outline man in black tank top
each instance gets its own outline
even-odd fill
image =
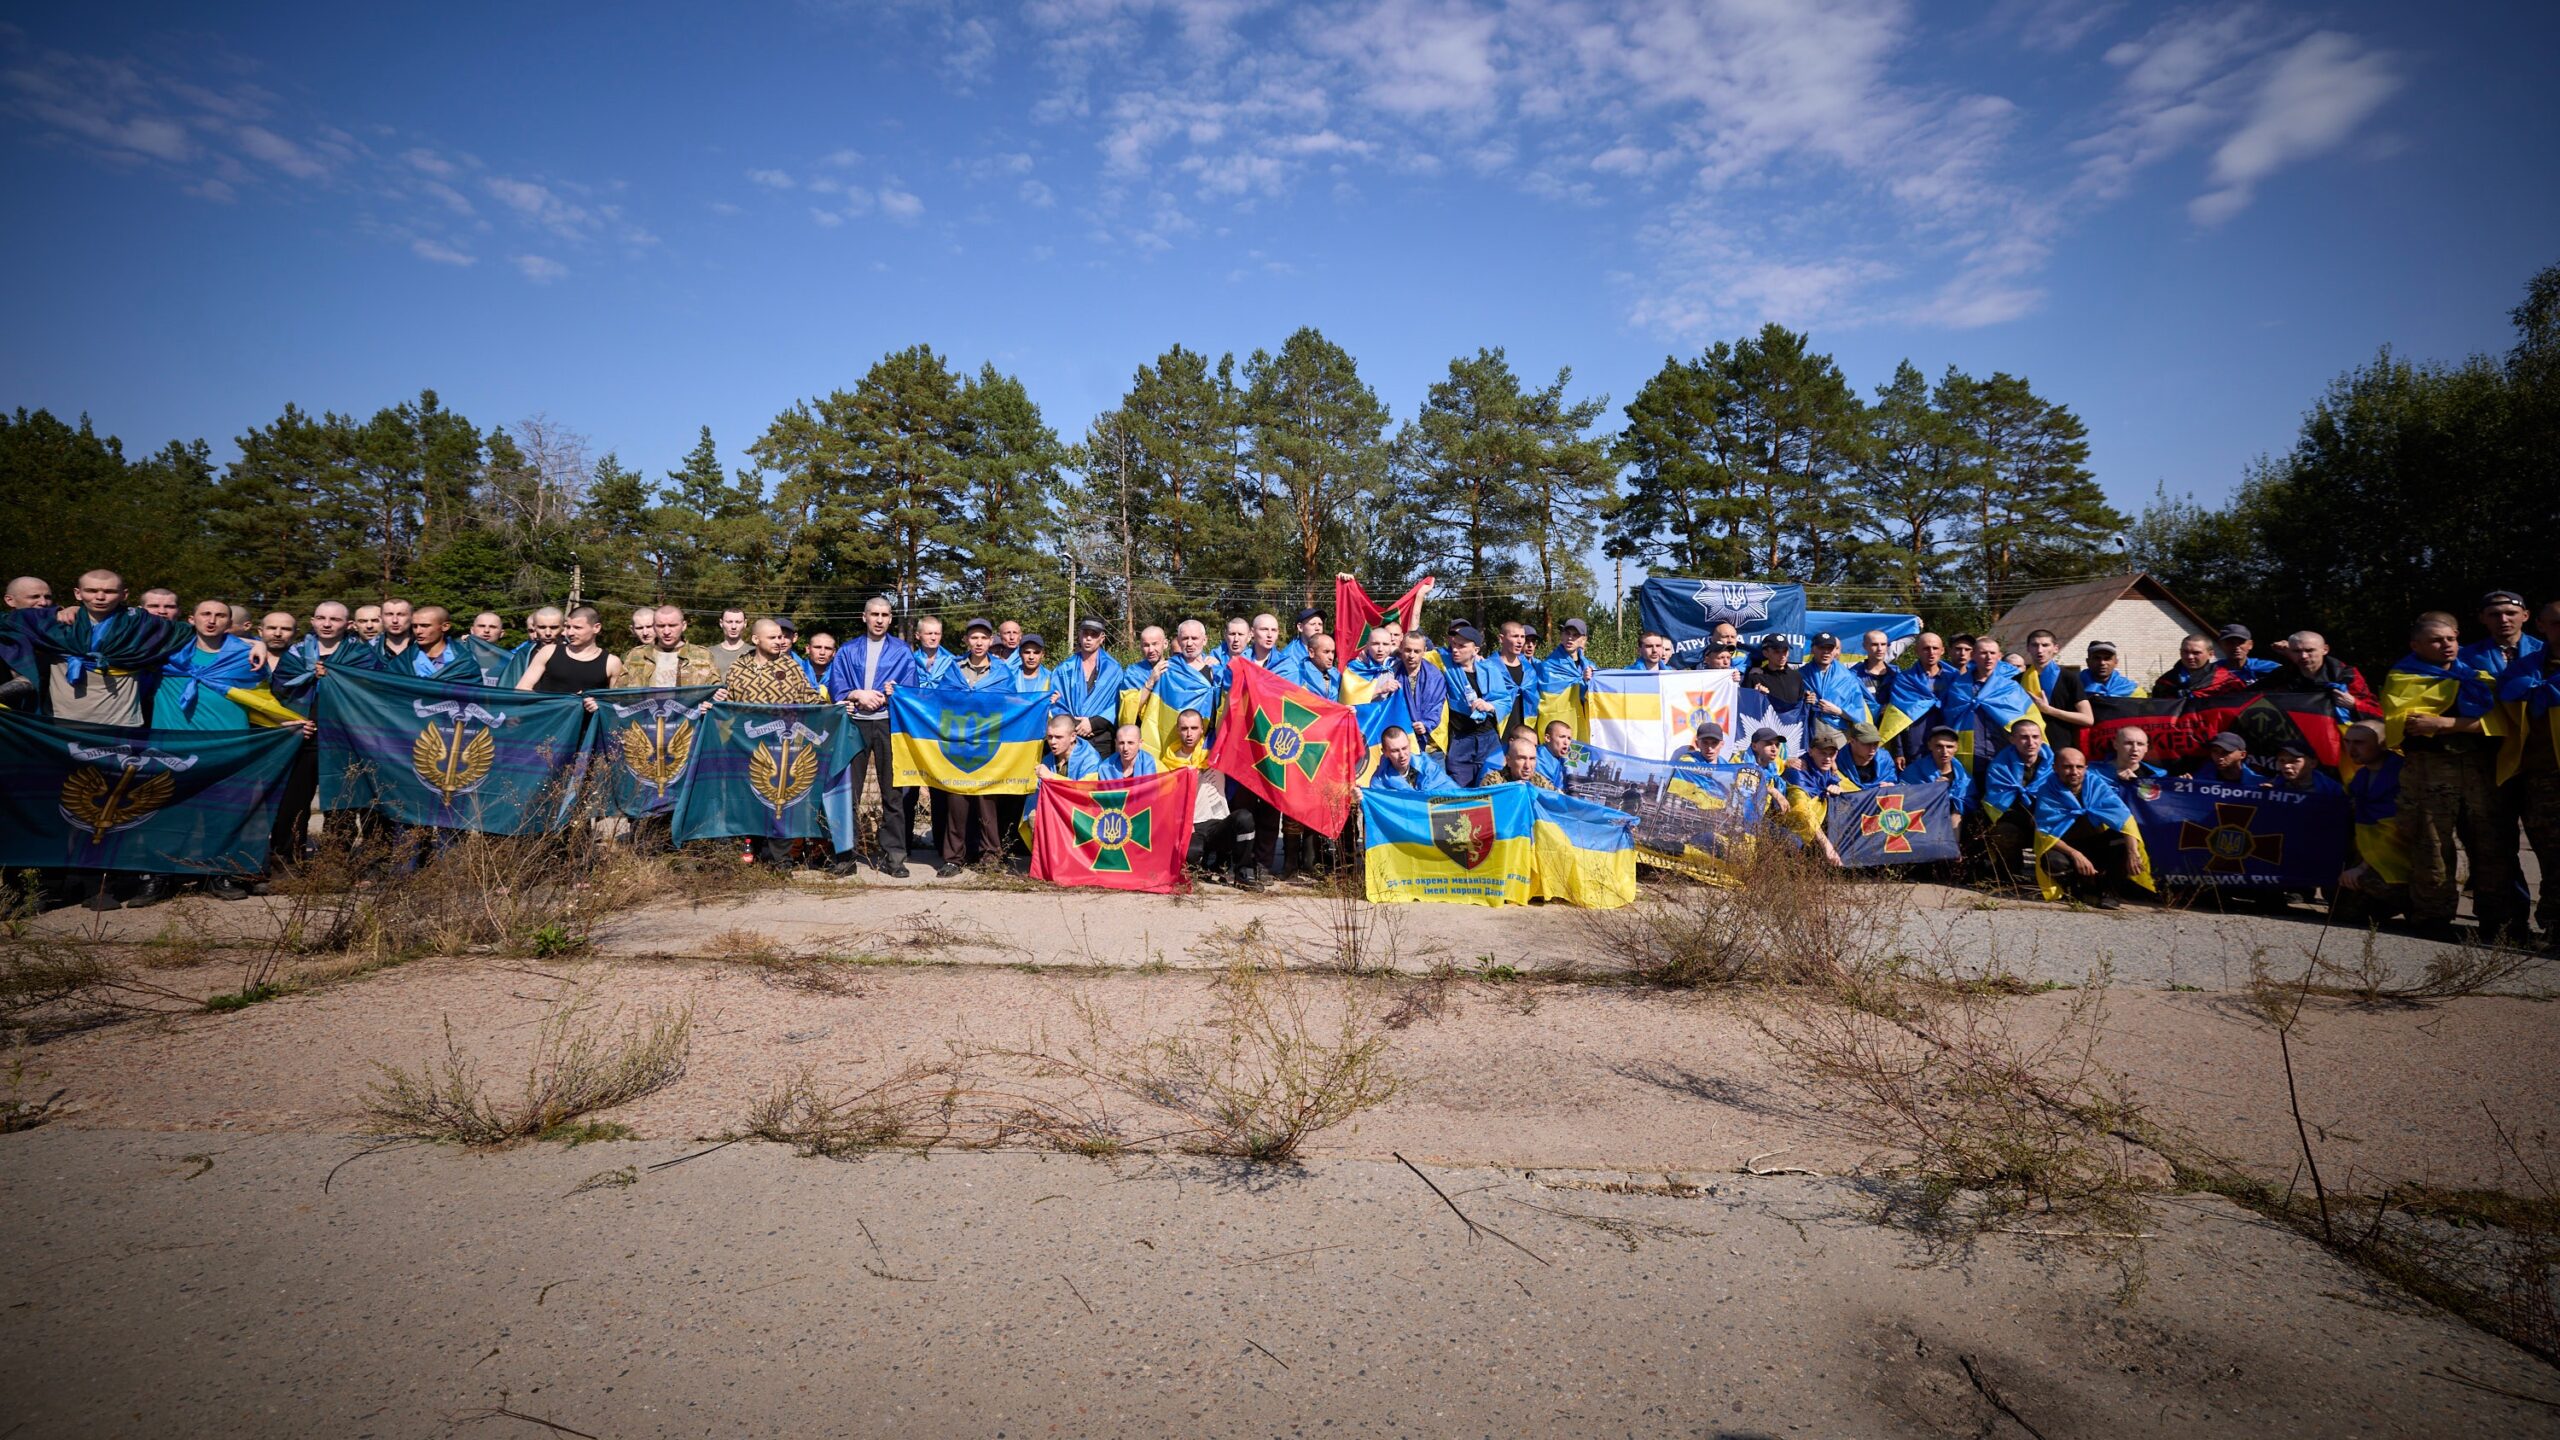
[[[552,694],[578,694],[611,688],[621,672],[620,658],[603,651],[597,643],[602,627],[601,614],[590,606],[579,606],[563,618],[561,640],[536,651],[515,687],[519,691]],[[590,693],[585,706],[591,714],[597,705]]]

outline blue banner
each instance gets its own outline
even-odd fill
[[[474,682],[456,684],[332,666],[317,684],[313,716],[319,725],[319,805],[327,811],[372,808],[402,824],[513,835],[552,829],[572,809],[583,781],[590,728],[581,697],[489,689]]]
[[[2140,780],[2124,788],[2157,881],[2171,884],[2305,889],[2335,885],[2342,869],[2349,808],[2344,793],[2310,793],[2264,789],[2191,777]]]
[[[1736,665],[1748,665],[1762,636],[1776,634],[1787,636],[1794,654],[1801,655],[1809,635],[1805,591],[1801,585],[1659,577],[1646,580],[1638,592],[1640,622],[1645,630],[1666,635],[1673,644],[1674,664],[1697,667],[1716,623],[1732,623],[1739,633],[1744,652]]]
[[[673,809],[672,834],[678,845],[705,838],[760,837],[772,839],[828,838],[837,851],[852,849],[854,834],[851,777],[863,741],[846,713],[832,705],[776,706],[723,703],[713,705],[697,724]]]
[[[277,804],[302,738],[299,730],[145,731],[42,721],[0,709],[0,866],[110,870],[173,874],[255,874],[265,867]]]
[[[1954,859],[1959,852],[1956,817],[1948,781],[1917,785],[1883,785],[1852,792],[1836,792],[1825,797],[1826,829],[1845,867],[1872,867]]]
[[[1842,663],[1852,665],[1865,663],[1864,636],[1870,630],[1883,630],[1890,643],[1890,656],[1899,657],[1924,630],[1919,617],[1902,614],[1808,610],[1805,619],[1808,643],[1811,634],[1829,632],[1839,638]],[[1790,658],[1800,664],[1807,656],[1805,645],[1799,643]]]
[[[597,764],[605,768],[604,809],[631,819],[672,813],[703,713],[709,708],[714,686],[597,692]]]

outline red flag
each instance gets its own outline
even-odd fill
[[[1340,657],[1346,662],[1366,643],[1368,628],[1392,617],[1409,633],[1421,626],[1421,605],[1435,582],[1427,575],[1393,603],[1382,609],[1370,598],[1357,578],[1336,576],[1336,624],[1334,632]]]
[[[1355,711],[1276,676],[1248,659],[1231,661],[1229,692],[1215,745],[1214,767],[1275,805],[1283,814],[1328,837],[1340,835],[1356,797],[1356,780],[1365,752]]]
[[[1045,781],[1040,785],[1034,822],[1032,875],[1054,884],[1166,893],[1185,891],[1184,862],[1192,835],[1199,771],[1188,767],[1121,781]]]
[[[2137,698],[2092,697],[2093,724],[2081,732],[2081,748],[2094,759],[2107,753],[2117,732],[2130,727],[2143,728],[2150,742],[2149,759],[2156,763],[2185,761],[2206,756],[2213,736],[2227,730],[2242,734],[2254,756],[2267,757],[2287,739],[2303,744],[2318,764],[2335,767],[2340,757],[2340,734],[2330,699],[2326,695],[2225,690],[2204,697]]]

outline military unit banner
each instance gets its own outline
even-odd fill
[[[2082,747],[2092,758],[2105,756],[2119,730],[2139,727],[2149,739],[2149,759],[2157,764],[2205,757],[2213,736],[2226,731],[2241,734],[2255,757],[2269,758],[2278,746],[2289,741],[2301,744],[2318,764],[2334,768],[2340,762],[2340,729],[2332,702],[2324,694],[2230,691],[2206,697],[2143,698],[2090,696],[2094,723],[2082,732]]]
[[[1028,795],[1035,787],[1049,701],[1047,693],[992,687],[975,691],[948,686],[898,690],[890,696],[892,783],[900,787],[921,786],[968,796]]]
[[[314,718],[319,724],[319,803],[322,809],[373,809],[402,824],[519,835],[554,827],[575,803],[586,757],[587,716],[579,696],[535,694],[417,679],[389,673],[331,669],[316,685]]]
[[[1282,814],[1324,835],[1339,834],[1349,817],[1365,752],[1356,714],[1350,707],[1318,696],[1241,657],[1231,664],[1228,700],[1215,747],[1215,767],[1278,808]]]
[[[710,706],[714,687],[698,687],[613,691],[597,694],[597,764],[604,768],[604,810],[633,819],[672,813],[702,715]]]
[[[1784,635],[1796,652],[1801,652],[1808,638],[1806,596],[1801,585],[1657,577],[1646,581],[1638,591],[1639,615],[1644,629],[1671,639],[1675,663],[1697,665],[1718,623],[1730,623],[1737,631],[1746,656],[1754,654],[1763,636]]]
[[[1040,785],[1033,822],[1032,876],[1055,884],[1174,894],[1188,888],[1183,869],[1191,840],[1200,772],[1187,768],[1123,781],[1047,781]]]
[[[257,874],[266,864],[275,811],[302,738],[297,730],[138,732],[40,720],[0,709],[0,866],[85,869],[172,874]]]
[[[2342,793],[2309,793],[2238,786],[2193,777],[2138,781],[2125,791],[2157,882],[2181,885],[2312,889],[2337,883],[2348,823],[2348,805]]]
[[[1366,851],[1366,897],[1372,901],[1429,901],[1491,905],[1526,903],[1533,893],[1534,786],[1510,784],[1433,794],[1365,789],[1359,792]]]
[[[1944,780],[1922,785],[1883,785],[1825,797],[1826,830],[1845,867],[1870,867],[1952,860],[1960,853],[1951,786]]]
[[[698,839],[748,836],[772,839],[832,838],[836,849],[849,849],[854,834],[850,777],[863,740],[843,711],[831,705],[768,706],[721,703],[712,706],[697,724],[672,816],[673,837],[679,845]]]

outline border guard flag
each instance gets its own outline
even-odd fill
[[[1285,815],[1326,836],[1339,835],[1349,815],[1364,754],[1357,717],[1351,708],[1318,696],[1241,657],[1231,664],[1227,715],[1216,740],[1215,768],[1273,804]]]
[[[1434,587],[1434,578],[1426,576],[1393,602],[1382,607],[1372,600],[1356,577],[1336,575],[1336,623],[1334,632],[1340,658],[1345,661],[1366,645],[1371,627],[1391,618],[1409,633],[1421,628],[1421,606]]]
[[[1183,867],[1191,839],[1200,771],[1184,768],[1124,781],[1048,781],[1039,787],[1033,830],[1032,876],[1055,884],[1174,894],[1188,889]]]
[[[148,732],[42,721],[0,709],[0,866],[137,871],[166,874],[255,874],[266,866],[277,804],[301,742],[297,731],[274,729]]]
[[[316,685],[314,715],[319,727],[319,805],[326,810],[374,808],[401,824],[518,835],[551,828],[573,807],[584,772],[589,726],[581,697],[496,690],[471,682],[450,683],[334,666]]]
[[[1560,900],[1585,908],[1615,908],[1633,902],[1637,889],[1634,838],[1638,817],[1586,800],[1530,786],[1505,786],[1530,790],[1534,803],[1532,896],[1540,899]]]
[[[836,850],[853,848],[851,774],[863,740],[844,711],[833,705],[754,705],[723,702],[710,707],[695,729],[672,813],[672,836],[678,845],[705,838],[756,837],[778,840],[828,837]]]
[[[1049,704],[1049,693],[993,686],[976,690],[941,687],[897,690],[891,694],[893,785],[900,787],[922,786],[954,794],[977,796],[1025,795],[1034,790]]]
[[[702,716],[709,707],[715,687],[697,686],[680,688],[608,691],[597,694],[598,763],[609,767],[605,809],[631,819],[671,813]]]
[[[1950,784],[1944,780],[1922,785],[1887,785],[1826,796],[1827,831],[1845,867],[1873,867],[1954,859],[1960,853]]]
[[[1370,788],[1359,791],[1366,841],[1365,892],[1370,902],[1429,901],[1491,905],[1527,902],[1534,882],[1535,786],[1506,784],[1489,787],[1431,794]]]

